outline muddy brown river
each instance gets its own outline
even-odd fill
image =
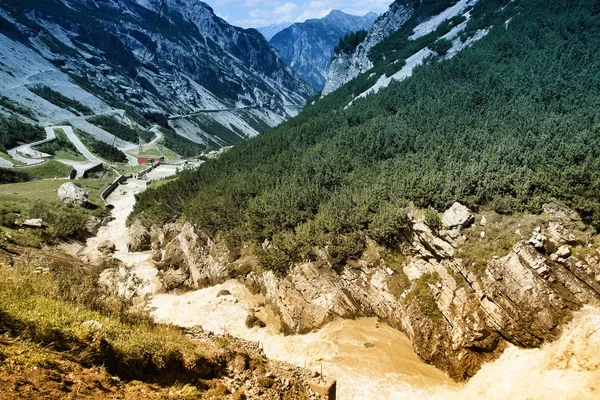
[[[466,384],[456,384],[439,370],[419,359],[406,335],[373,318],[334,321],[319,330],[305,335],[285,336],[280,333],[280,324],[274,313],[265,305],[263,296],[253,295],[240,283],[232,280],[218,286],[182,294],[154,294],[150,301],[150,307],[156,321],[187,327],[199,325],[216,333],[227,333],[248,340],[260,342],[267,356],[318,371],[338,381],[338,399],[375,400],[432,399],[438,400],[487,399],[493,400],[520,399],[559,399],[588,400],[600,398],[600,310],[588,306],[576,313],[572,322],[566,327],[560,339],[541,348],[528,350],[509,347],[499,359],[486,365]],[[150,253],[128,253],[126,247],[128,235],[124,222],[134,204],[134,194],[145,189],[145,183],[133,180],[116,190],[109,200],[115,207],[112,214],[118,218],[101,230],[80,253],[93,252],[98,242],[105,239],[113,239],[117,245],[116,257],[129,264],[141,282],[141,294],[152,294],[159,284],[156,267],[150,262]],[[268,325],[264,328],[247,328],[244,321],[251,309]],[[227,290],[230,294],[217,296],[223,290]],[[160,174],[174,171],[160,170]]]
[[[466,384],[456,384],[439,370],[418,359],[407,336],[372,317],[355,320],[337,320],[317,331],[305,335],[285,336],[279,333],[277,319],[264,303],[263,297],[253,295],[238,281],[229,281],[221,285],[180,295],[163,294],[154,296],[150,306],[156,321],[187,327],[198,325],[216,333],[227,333],[248,340],[259,341],[268,357],[319,371],[338,381],[338,399],[371,400],[446,399],[600,399],[600,311],[590,307],[578,312],[559,340],[540,349],[525,350],[510,346],[498,360],[488,364]],[[257,315],[267,323],[267,327],[247,329],[245,319],[251,309],[258,310]],[[217,296],[222,289],[229,291],[231,295]]]

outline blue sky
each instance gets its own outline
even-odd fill
[[[332,0],[328,1],[318,0],[307,1],[297,0],[290,1],[270,0],[202,0],[213,8],[216,14],[231,24],[244,27],[259,27],[286,22],[301,22],[310,18],[320,18],[326,15],[333,9],[338,9],[352,15],[363,15],[371,11],[379,14],[387,10],[393,0]]]

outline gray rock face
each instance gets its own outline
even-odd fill
[[[88,191],[70,182],[67,182],[60,186],[58,190],[58,197],[61,202],[72,205],[79,206],[83,206],[87,204],[88,200]]]
[[[195,142],[215,141],[220,144],[232,143],[258,134],[255,121],[273,126],[294,115],[315,92],[301,77],[285,64],[263,36],[255,30],[236,27],[217,17],[207,4],[193,0],[168,0],[162,11],[161,20],[149,46],[144,68],[140,68],[141,60],[160,2],[142,0],[136,1],[120,0],[95,2],[81,1],[48,0],[44,5],[33,2],[18,2],[0,6],[0,14],[6,17],[7,30],[15,33],[6,41],[32,48],[32,54],[40,55],[21,61],[43,71],[52,69],[52,84],[56,75],[70,84],[71,89],[61,89],[67,97],[75,97],[87,105],[107,111],[107,106],[95,93],[110,101],[125,102],[125,87],[130,87],[132,77],[139,71],[139,83],[132,106],[142,114],[150,113],[166,120],[166,115],[186,115],[199,110],[237,108],[247,106],[257,107],[249,113],[224,114],[234,127],[239,140],[226,139],[227,135],[202,130],[219,119],[223,125],[223,118],[197,118],[186,124],[177,125],[178,132],[189,135]],[[22,64],[7,65],[6,71],[23,69]],[[0,79],[12,79],[4,70],[0,70]],[[69,110],[60,115],[74,116]]]
[[[474,221],[474,217],[468,208],[461,204],[456,201],[449,209],[445,211],[442,217],[442,222],[445,227],[449,229],[458,228],[464,228],[470,226]]]
[[[229,262],[226,249],[217,247],[209,238],[197,235],[190,223],[183,224],[185,225],[167,224],[162,229],[153,231],[153,246],[164,249],[164,253],[160,260],[163,271],[178,270],[178,276],[184,277],[180,286],[190,289],[196,289],[222,283],[231,277],[230,269],[234,270],[236,266]]]
[[[323,90],[322,94],[326,95],[334,91],[341,86],[374,66],[368,57],[369,51],[376,45],[381,42],[402,27],[407,20],[413,15],[414,11],[411,6],[394,2],[390,7],[390,9],[377,20],[375,22],[369,30],[366,39],[359,45],[354,53],[350,54],[340,54],[332,61],[331,66],[327,74],[327,81]]]
[[[326,78],[334,53],[334,49],[341,37],[348,33],[368,29],[378,17],[372,12],[364,16],[355,16],[346,14],[340,11],[335,10],[322,19],[311,19],[301,23],[295,23],[273,36],[269,43],[276,48],[283,60],[296,71],[317,90],[322,90],[326,82]]]
[[[401,267],[387,264],[383,257],[368,257],[379,261],[357,260],[358,265],[346,266],[338,274],[323,261],[294,264],[284,278],[269,271],[259,274],[256,269],[236,269],[228,260],[223,248],[197,236],[189,225],[177,228],[166,226],[157,238],[165,249],[165,257],[162,261],[164,271],[181,269],[180,278],[185,278],[184,287],[196,287],[221,283],[233,277],[242,280],[251,291],[264,293],[267,302],[279,314],[285,333],[304,333],[320,327],[338,317],[348,318],[376,316],[407,333],[420,357],[446,371],[455,379],[465,379],[475,374],[482,364],[498,357],[508,343],[529,348],[557,338],[563,324],[569,320],[572,312],[585,304],[600,305],[600,248],[582,258],[574,257],[569,247],[558,248],[561,257],[542,246],[520,239],[507,254],[490,257],[484,268],[480,269],[456,257],[458,247],[472,245],[458,229],[472,219],[472,215],[458,204],[449,223],[457,228],[433,232],[426,224],[413,222],[410,236],[403,251],[406,258]],[[548,227],[536,229],[535,235],[548,235],[547,241],[566,242],[579,222],[571,213],[547,213]],[[492,222],[488,222],[488,233],[494,227]]]

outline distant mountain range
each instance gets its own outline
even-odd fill
[[[295,23],[274,35],[269,42],[279,53],[283,60],[296,71],[317,90],[323,89],[334,52],[334,48],[345,34],[356,31],[369,29],[378,16],[374,13],[370,13],[363,16],[355,16],[346,14],[337,10],[336,9],[322,19],[310,19],[302,23]]]
[[[283,23],[270,25],[268,26],[257,28],[258,31],[268,40],[269,40],[278,33],[287,28],[293,23],[289,22],[285,22]]]
[[[200,110],[217,110],[228,109],[233,111],[208,114],[173,121],[174,129],[191,140],[216,146],[232,144],[254,135],[293,116],[315,92],[300,76],[285,64],[261,34],[256,31],[232,26],[217,16],[207,4],[193,0],[167,0],[142,66],[142,55],[155,19],[159,2],[154,0],[110,0],[98,2],[51,0],[42,1],[26,0],[17,2],[0,2],[0,95],[33,110],[37,121],[59,121],[75,116],[72,112],[42,99],[29,89],[36,85],[45,85],[70,98],[75,98],[96,113],[123,107],[128,93],[132,90],[131,105],[140,114],[159,116],[164,122],[167,115],[188,115]],[[132,84],[138,70],[138,85]]]

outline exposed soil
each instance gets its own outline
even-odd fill
[[[27,356],[36,345],[30,343],[26,344],[6,337],[0,337],[0,399],[4,400],[15,399],[162,399],[179,399],[192,398],[184,393],[184,388],[166,388],[156,385],[135,381],[124,382],[108,374],[104,368],[85,368],[69,359],[61,353],[43,349],[38,347],[32,356],[36,360],[27,360]]]

